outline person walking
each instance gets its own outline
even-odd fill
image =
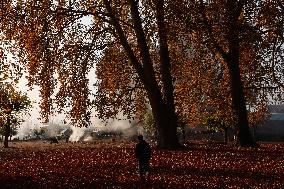
[[[139,135],[138,138],[138,142],[136,145],[135,151],[135,155],[138,160],[139,164],[139,172],[140,178],[143,182],[145,180],[145,176],[148,177],[149,171],[149,163],[151,156],[151,148],[149,144],[144,140],[142,135]]]

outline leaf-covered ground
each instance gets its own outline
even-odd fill
[[[40,142],[18,142],[10,144],[11,148],[0,150],[0,188],[80,188],[195,188],[284,188],[284,144],[261,144],[260,148],[254,149],[240,149],[216,143],[188,143],[186,149],[176,151],[158,150],[153,146],[153,156],[151,160],[151,172],[149,180],[144,183],[140,182],[137,172],[137,163],[133,155],[135,143],[127,142],[120,142],[103,141],[94,143],[70,143],[66,144],[62,142],[58,144],[52,144]]]

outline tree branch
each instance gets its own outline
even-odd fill
[[[200,4],[200,12],[201,12],[204,25],[207,30],[208,34],[210,40],[213,45],[214,48],[220,53],[223,58],[227,56],[227,54],[223,48],[219,45],[216,39],[213,34],[213,30],[212,26],[209,22],[206,15],[205,10],[205,6],[203,2],[203,0],[199,0]]]
[[[127,40],[126,36],[125,36],[122,28],[119,22],[116,18],[110,4],[109,0],[103,0],[104,4],[110,16],[110,21],[117,33],[117,37],[120,41],[128,56],[137,72],[137,74],[142,78],[140,79],[145,80],[143,72],[144,71],[143,68],[136,57],[132,49]]]

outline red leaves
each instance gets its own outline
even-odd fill
[[[189,144],[187,150],[176,151],[158,150],[153,147],[153,156],[151,160],[151,169],[150,180],[146,183],[140,183],[137,171],[137,163],[134,157],[134,143],[107,143],[101,142],[94,144],[61,144],[54,146],[36,142],[34,146],[28,148],[18,147],[11,149],[3,149],[0,153],[0,181],[4,188],[19,186],[17,184],[21,183],[21,188],[35,188],[39,187],[44,188],[81,188],[100,187],[105,188],[113,186],[127,188],[132,188],[138,185],[142,188],[157,188],[161,187],[176,188],[198,188],[207,187],[212,188],[216,187],[221,188],[249,187],[262,188],[284,188],[284,144],[262,144],[260,149],[239,149],[218,144]]]

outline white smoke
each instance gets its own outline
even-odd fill
[[[23,122],[19,127],[17,132],[18,132],[16,136],[13,136],[13,138],[17,138],[21,140],[23,140],[25,138],[32,138],[34,136],[32,131],[35,129],[36,129],[39,127],[35,124],[30,123],[32,122]]]
[[[91,120],[91,125],[88,127],[80,127],[69,125],[63,124],[61,120],[59,119],[60,115],[56,117],[51,117],[51,122],[49,123],[43,124],[38,121],[36,122],[30,118],[29,118],[27,122],[22,123],[18,130],[18,134],[12,138],[17,138],[21,140],[26,139],[37,138],[33,131],[38,130],[36,131],[44,130],[43,139],[47,139],[53,137],[58,137],[62,136],[63,132],[68,129],[72,130],[71,134],[68,140],[73,142],[84,141],[90,141],[96,138],[95,134],[101,131],[104,132],[109,132],[120,133],[120,137],[121,136],[125,138],[130,138],[138,134],[143,134],[144,130],[142,126],[137,126],[137,122],[133,120],[129,120],[124,116],[120,113],[117,117],[117,119],[110,119],[105,122],[101,120],[93,113]]]
[[[51,118],[51,122],[46,124],[40,123],[40,119],[39,108],[40,97],[39,86],[33,86],[33,90],[29,90],[28,83],[27,78],[26,80],[27,73],[24,74],[17,86],[22,92],[26,92],[29,98],[33,101],[32,105],[33,107],[30,111],[31,116],[24,117],[25,122],[22,123],[18,130],[18,134],[12,138],[17,138],[21,139],[26,138],[35,138],[34,130],[40,131],[43,126],[48,132],[48,137],[53,137],[59,134],[64,129],[69,128],[73,131],[69,139],[70,141],[89,140],[93,139],[90,133],[97,131],[122,131],[124,136],[132,136],[137,134],[137,127],[133,125],[135,125],[135,121],[131,121],[127,119],[120,113],[117,117],[117,119],[111,119],[107,121],[107,123],[102,122],[102,120],[98,119],[95,112],[92,113],[91,124],[89,128],[83,128],[67,125],[62,124],[62,120],[66,117],[63,115],[55,115]],[[95,74],[95,67],[92,67],[88,75],[89,82],[89,89],[93,92],[95,92],[94,85],[96,81]],[[56,93],[58,90],[58,85],[55,91]],[[57,77],[57,75],[54,76]]]
[[[72,132],[71,137],[70,135],[69,141],[77,142],[77,141],[81,140],[81,139],[84,135],[85,132],[87,128],[83,127],[83,128],[72,126],[71,125]]]

